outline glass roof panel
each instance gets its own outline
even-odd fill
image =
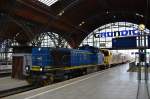
[[[37,0],[43,3],[48,6],[50,6],[57,2],[59,0]]]

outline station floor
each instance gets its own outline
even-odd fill
[[[12,79],[11,77],[3,77],[1,78],[0,79],[0,91],[2,91],[15,88],[24,86],[28,85],[27,81],[23,80]]]
[[[141,92],[143,92],[139,98],[137,98],[138,83],[137,78],[137,74],[132,72],[132,73],[127,72],[128,66],[128,64],[124,64],[107,70],[94,73],[88,75],[73,79],[59,83],[44,87],[26,92],[19,94],[7,97],[4,99],[147,99],[149,98],[144,95],[146,92],[142,91],[146,89],[141,89]]]

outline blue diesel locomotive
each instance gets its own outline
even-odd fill
[[[27,72],[29,76],[27,77],[31,79],[32,81],[32,83],[39,83],[42,85],[46,85],[51,83],[56,79],[68,79],[77,76],[81,75],[87,72],[87,69],[93,67],[97,65],[102,65],[104,60],[104,56],[99,50],[99,49],[89,46],[86,45],[86,46],[81,47],[78,49],[57,48],[40,47],[32,48],[32,66],[27,66]]]

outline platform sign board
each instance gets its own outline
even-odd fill
[[[137,42],[136,37],[121,37],[119,38],[113,38],[112,41],[112,48],[119,49],[129,49],[132,48],[130,49],[134,48],[132,49],[137,48]]]
[[[134,30],[125,30],[119,31],[115,31],[111,32],[113,31],[109,32],[98,32],[94,34],[95,39],[96,38],[100,38],[111,37],[120,37],[133,36],[138,36],[139,35],[139,31],[136,29]]]

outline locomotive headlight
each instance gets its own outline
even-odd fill
[[[40,71],[43,71],[43,68],[40,68]]]
[[[28,65],[26,65],[25,70],[28,71],[30,70],[30,66]]]
[[[27,72],[29,69],[29,67],[24,68],[26,69]]]

